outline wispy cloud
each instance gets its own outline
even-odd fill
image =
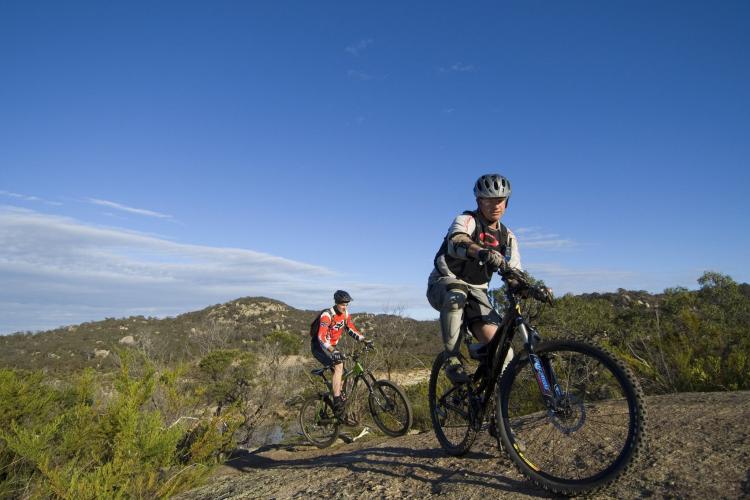
[[[578,245],[572,240],[562,237],[555,233],[547,233],[541,232],[536,228],[531,227],[529,228],[522,228],[514,229],[513,232],[517,235],[521,249],[525,248],[529,248],[551,250],[557,250],[570,249]]]
[[[333,290],[346,287],[356,297],[359,310],[377,311],[386,302],[395,301],[407,307],[423,307],[423,291],[417,287],[346,281],[331,269],[248,249],[204,246],[173,242],[162,238],[119,228],[93,226],[67,217],[50,215],[16,207],[0,207],[0,312],[0,333],[47,328],[114,316],[119,317],[131,314],[172,315],[243,296],[266,296],[285,301],[294,307],[315,308],[327,305]]]
[[[474,72],[476,69],[473,64],[466,64],[459,62],[450,66],[444,67],[439,67],[438,71],[442,73],[455,72]]]
[[[642,281],[643,275],[633,272],[613,269],[597,268],[573,268],[556,263],[542,262],[526,262],[524,267],[537,278],[543,279],[547,285],[552,287],[557,295],[561,295],[565,293],[580,293],[596,291],[614,291],[619,287],[627,287]]]
[[[355,80],[364,81],[368,81],[373,79],[374,77],[371,75],[361,71],[349,69],[347,73],[348,77]]]
[[[93,204],[123,211],[144,216],[153,217],[164,219],[174,219],[171,215],[161,213],[146,209],[130,207],[122,204],[111,201],[92,198],[88,198],[87,201]]]
[[[21,200],[26,201],[38,202],[50,205],[57,206],[61,206],[62,203],[54,201],[45,200],[36,196],[27,195],[11,192],[3,190],[0,190],[0,195]]]
[[[564,265],[556,262],[544,262],[528,261],[524,263],[526,269],[536,277],[544,280],[547,285],[552,287],[557,295],[568,293],[614,292],[619,288],[634,290],[646,290],[653,293],[662,292],[665,288],[676,286],[695,287],[697,279],[702,272],[699,268],[685,270],[641,271],[630,271],[618,269],[599,267],[577,266]]]
[[[355,56],[359,56],[359,54],[373,44],[375,40],[369,39],[363,39],[350,45],[345,48],[346,52],[347,52]]]

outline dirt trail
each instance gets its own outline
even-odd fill
[[[548,493],[535,488],[518,473],[508,459],[498,450],[496,441],[486,433],[480,435],[471,452],[461,459],[444,455],[432,432],[392,439],[377,438],[364,442],[360,441],[323,450],[301,445],[271,447],[240,455],[218,470],[210,484],[182,495],[183,499],[288,498],[414,498],[441,497],[466,499],[548,497]],[[597,498],[685,497],[692,498],[750,498],[750,392],[727,393],[686,393],[648,398],[648,443],[635,468],[611,489],[599,494]]]

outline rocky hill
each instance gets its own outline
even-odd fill
[[[300,349],[308,337],[309,326],[318,311],[297,309],[277,300],[264,297],[244,297],[226,303],[209,306],[204,309],[166,318],[136,316],[124,318],[113,318],[62,327],[44,332],[20,332],[0,337],[0,366],[23,369],[39,369],[47,372],[63,374],[89,367],[102,371],[110,371],[116,367],[115,354],[118,349],[138,349],[156,361],[168,363],[199,358],[212,348],[223,347],[253,350],[255,344],[274,332],[286,332],[297,338]],[[419,321],[398,315],[360,313],[353,316],[354,321],[367,335],[409,354],[399,361],[407,367],[429,364],[439,342],[439,326],[437,321]],[[603,302],[618,310],[647,310],[662,301],[662,295],[652,295],[643,291],[628,291],[620,288],[617,292],[582,294],[575,298],[588,304]],[[749,296],[750,285],[741,284],[742,292]]]
[[[118,349],[136,349],[146,353],[151,359],[167,363],[196,359],[215,348],[240,348],[253,351],[254,345],[275,332],[284,332],[296,340],[297,347],[306,353],[302,347],[309,337],[309,326],[318,311],[300,310],[279,301],[263,297],[246,297],[174,317],[160,318],[138,316],[125,318],[113,318],[64,327],[40,333],[18,333],[0,337],[0,366],[24,369],[36,369],[62,374],[88,367],[108,372],[116,367],[115,354]],[[358,327],[371,337],[389,344],[397,343],[408,349],[411,354],[428,358],[433,356],[437,329],[437,321],[419,321],[394,315],[361,313],[352,316]],[[401,335],[408,330],[409,336]]]
[[[343,444],[324,450],[302,445],[277,445],[239,454],[219,470],[207,485],[179,496],[184,500],[262,498],[424,498],[440,497],[468,499],[549,497],[545,492],[534,487],[519,474],[486,432],[480,435],[471,452],[461,459],[445,456],[431,432],[392,439],[382,437],[369,441]],[[750,391],[724,393],[686,393],[648,397],[648,444],[633,470],[610,489],[596,495],[597,498],[750,498],[750,427],[746,424],[750,409]]]

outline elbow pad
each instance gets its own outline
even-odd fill
[[[449,256],[463,260],[469,260],[468,250],[473,241],[471,239],[467,234],[459,233],[449,238],[447,242],[447,252]]]

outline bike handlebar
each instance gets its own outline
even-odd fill
[[[341,358],[342,361],[346,360],[351,358],[356,360],[359,356],[360,352],[364,352],[366,353],[370,351],[374,351],[375,349],[374,345],[369,347],[366,343],[363,348],[359,352],[355,352],[352,354],[348,355],[343,352],[344,351],[339,351]]]
[[[529,297],[541,302],[550,304],[554,304],[554,297],[551,290],[547,287],[532,284],[530,276],[524,272],[510,267],[498,270],[498,273],[508,287],[510,292],[525,297]]]

